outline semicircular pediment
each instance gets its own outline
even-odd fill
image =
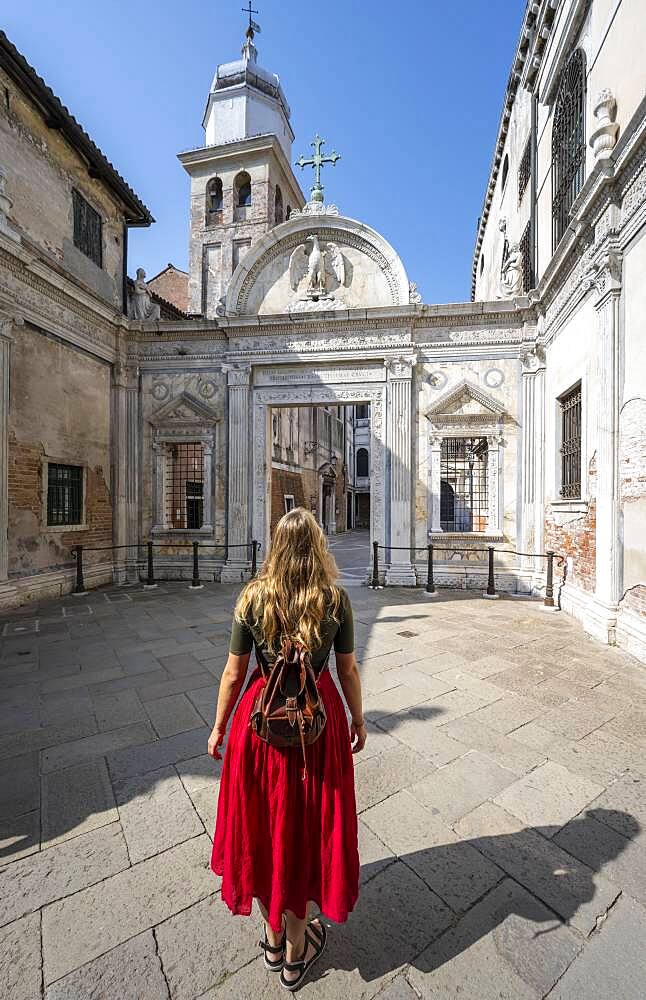
[[[409,304],[409,282],[401,260],[387,241],[372,229],[354,220],[334,215],[302,216],[284,222],[260,239],[250,250],[233,274],[226,296],[226,315],[260,315],[393,306]]]

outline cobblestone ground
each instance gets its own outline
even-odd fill
[[[352,591],[370,737],[355,765],[363,881],[360,900],[346,927],[331,927],[328,946],[302,996],[319,998],[507,1000],[643,1000],[646,977],[646,670],[630,658],[588,639],[573,621],[530,602],[455,595],[430,600],[422,594],[393,590],[374,593],[356,586]],[[1,771],[0,996],[12,1000],[100,1000],[221,1000],[284,996],[258,956],[259,920],[230,917],[208,865],[219,769],[204,753],[223,662],[234,590],[213,585],[194,593],[178,583],[155,590],[110,589],[14,612],[0,621]]]

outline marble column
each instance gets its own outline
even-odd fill
[[[12,323],[7,320],[0,320],[0,583],[7,580],[8,574],[8,491],[9,433],[8,429],[9,421],[10,389],[10,360],[12,339],[9,333]]]
[[[203,518],[202,531],[213,530],[213,440],[203,440]]]
[[[542,348],[533,346],[521,352],[522,408],[522,430],[521,493],[522,500],[520,550],[526,553],[543,552],[544,515],[544,463],[545,357]],[[528,556],[521,557],[521,568],[540,574],[544,568],[542,561]]]
[[[609,612],[609,625],[613,624],[617,605],[621,595],[620,586],[619,486],[618,467],[620,337],[619,333],[622,260],[620,253],[608,252],[595,266],[594,273],[589,278],[597,293],[595,304],[598,320],[598,345],[599,395],[597,407],[597,485],[596,512],[596,597]]]
[[[390,543],[392,547],[389,564],[386,571],[386,581],[387,585],[414,586],[417,582],[414,566],[411,560],[412,530],[412,458],[411,449],[413,429],[412,422],[412,379],[417,357],[411,356],[386,360],[387,378],[387,431],[386,436],[390,465]]]
[[[502,431],[487,436],[487,483],[488,505],[487,530],[490,534],[502,531],[502,524],[500,479],[502,439]]]
[[[114,420],[113,428],[114,440],[114,465],[115,475],[113,509],[113,541],[115,545],[136,546],[139,540],[139,465],[138,461],[139,443],[139,381],[137,369],[118,363],[114,366],[112,387]],[[114,551],[114,574],[117,582],[136,581],[138,574],[138,551],[136,547]]]
[[[228,506],[227,527],[228,557],[221,576],[222,582],[240,582],[247,577],[251,561],[250,549],[235,547],[247,544],[250,540],[249,533],[249,516],[251,483],[249,473],[251,440],[250,429],[250,415],[251,397],[250,384],[251,366],[227,367],[228,395]]]

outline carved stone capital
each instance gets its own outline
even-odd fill
[[[408,379],[412,378],[413,369],[417,362],[417,355],[402,356],[384,359],[384,365],[389,375],[390,379]]]
[[[621,252],[613,249],[605,251],[601,256],[594,261],[583,277],[582,284],[584,291],[592,289],[596,292],[599,301],[609,292],[619,292],[621,288],[622,266],[623,257]]]
[[[251,365],[233,365],[223,364],[222,369],[227,375],[227,380],[229,387],[238,387],[249,386],[251,377]]]
[[[527,374],[534,373],[545,366],[545,353],[544,348],[540,345],[536,344],[531,346],[522,348],[519,354],[519,358],[522,366],[523,374]]]

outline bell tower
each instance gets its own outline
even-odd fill
[[[294,136],[290,123],[290,111],[278,76],[260,67],[254,39],[260,28],[251,18],[253,11],[249,9],[249,22],[239,60],[218,65],[208,96],[202,124],[205,131],[205,145],[178,155],[191,180],[189,264],[189,312],[211,318],[223,314],[227,287],[234,270],[254,243],[270,229],[287,219],[292,209],[301,208],[305,200],[291,166],[291,155]]]

